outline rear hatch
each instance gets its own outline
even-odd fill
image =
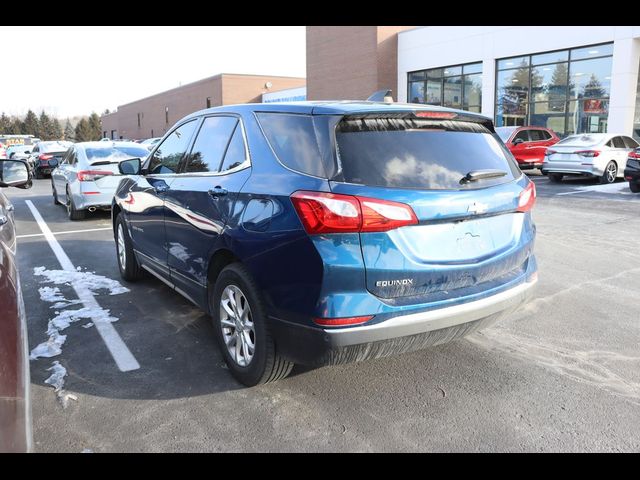
[[[498,287],[524,274],[534,238],[531,216],[518,211],[520,197],[530,182],[520,171],[510,154],[492,130],[491,124],[478,117],[450,114],[451,120],[442,112],[434,112],[434,118],[429,118],[428,112],[420,112],[420,118],[410,113],[385,118],[381,115],[345,116],[336,126],[338,173],[330,182],[332,192],[397,202],[410,206],[417,218],[416,224],[379,232],[359,233],[366,272],[367,289],[376,296],[401,302],[413,301],[410,297],[421,296],[424,302],[476,293],[480,290]]]

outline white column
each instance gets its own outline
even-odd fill
[[[619,133],[631,136],[633,131],[633,127],[640,60],[640,40],[628,37],[614,40],[611,82],[608,128],[608,133]]]
[[[484,59],[483,58],[482,73],[482,100],[481,113],[486,116],[490,117],[493,121],[494,117],[495,99],[495,67],[496,63],[494,57],[489,57]]]

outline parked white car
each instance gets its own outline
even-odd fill
[[[564,175],[578,175],[596,177],[604,184],[615,182],[616,178],[622,178],[629,153],[639,146],[638,142],[625,135],[606,133],[587,133],[568,136],[548,149],[541,169],[543,174],[547,174],[551,182],[560,182]]]
[[[66,205],[70,220],[79,220],[84,218],[87,211],[93,212],[97,209],[110,209],[113,196],[121,178],[117,165],[122,161],[133,158],[140,158],[143,162],[149,152],[146,148],[133,142],[115,142],[97,141],[77,143],[70,147],[61,163],[51,172],[52,190],[54,203]]]

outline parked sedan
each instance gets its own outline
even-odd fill
[[[529,126],[523,126],[519,127],[500,127],[496,128],[496,132],[500,137],[517,161],[522,170],[528,169],[539,168],[542,166],[547,148],[557,143],[560,139],[554,131],[545,127]]]
[[[66,153],[68,149],[74,143],[67,141],[41,141],[33,147],[31,154],[28,160],[36,178],[44,178],[45,175],[50,175],[51,172],[62,159]]]
[[[144,159],[150,153],[147,149],[133,142],[108,142],[98,141],[77,143],[69,149],[62,161],[52,173],[51,178],[54,203],[67,205],[68,215],[71,220],[79,220],[84,218],[87,211],[93,212],[97,209],[110,209],[113,195],[120,179],[117,165],[123,160],[134,158]]]
[[[491,119],[474,113],[427,106],[365,102],[306,102],[295,103],[230,105],[196,112],[178,121],[143,163],[136,159],[119,163],[124,176],[113,199],[112,218],[120,275],[129,282],[139,278],[144,268],[210,314],[218,344],[231,373],[246,386],[275,381],[288,375],[294,364],[327,365],[358,361],[419,349],[460,338],[512,312],[527,300],[538,277],[534,249],[535,228],[531,213],[535,200],[535,184],[523,174],[494,131]]]
[[[31,409],[29,392],[30,384],[26,318],[15,257],[16,243],[13,205],[0,189],[0,452],[26,452],[31,450],[32,439],[31,422]],[[30,181],[29,171],[25,162],[17,160],[0,160],[0,187],[14,186],[21,188],[28,188]]]
[[[542,172],[547,174],[551,182],[560,182],[565,175],[578,175],[598,178],[601,184],[612,183],[623,175],[629,153],[640,145],[629,136],[609,133],[587,133],[568,136],[547,150],[547,154],[542,167]]]
[[[625,170],[624,171],[624,178],[629,182],[629,186],[630,190],[634,193],[640,193],[640,148],[639,148],[629,153]]]

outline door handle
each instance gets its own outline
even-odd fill
[[[228,191],[226,189],[219,186],[217,186],[212,189],[208,190],[208,193],[210,196],[215,198],[227,195]]]

